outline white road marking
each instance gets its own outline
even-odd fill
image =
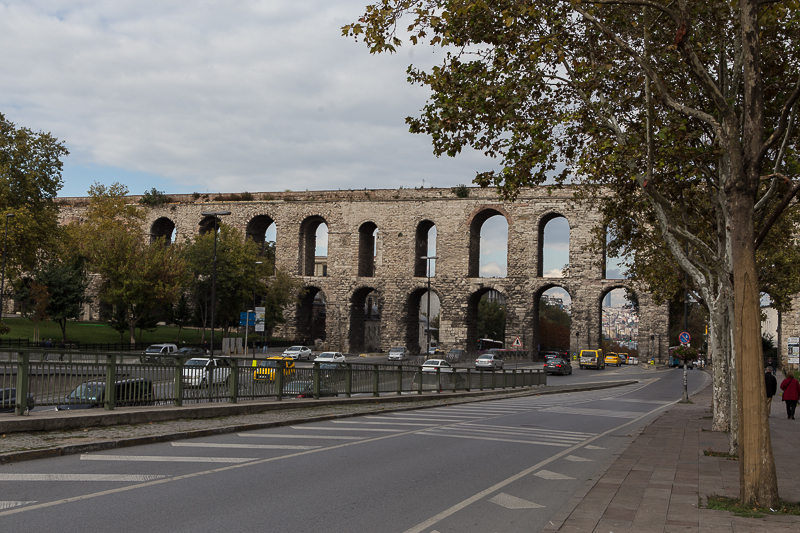
[[[495,503],[509,509],[524,509],[542,508],[546,507],[520,498],[503,493],[499,493],[488,501]]]
[[[304,426],[289,426],[293,429],[306,430],[327,430],[344,431],[348,431],[381,432],[399,432],[405,430],[399,429],[369,428],[362,428],[340,427],[326,427]]]
[[[552,435],[544,431],[528,432],[501,430],[503,431],[487,429],[480,429],[468,427],[463,427],[462,425],[452,426],[442,429],[455,432],[459,431],[477,433],[487,433],[491,435],[495,435],[499,434],[505,436],[517,436],[537,438],[550,438],[554,440],[565,441],[568,443],[573,444],[579,441],[585,440],[586,437],[577,437],[557,435]],[[433,429],[436,431],[441,431],[438,429]]]
[[[235,444],[213,443],[191,443],[173,442],[171,446],[182,447],[218,448],[235,449],[273,449],[296,450],[310,450],[320,448],[322,446],[310,446],[288,445],[269,445],[247,444]]]
[[[21,506],[36,503],[36,501],[0,501],[0,509],[4,509]]]
[[[564,459],[572,462],[590,462],[594,460],[586,458],[585,458],[573,455],[569,455]]]
[[[666,401],[646,400],[630,399],[614,398],[614,401],[628,402],[633,403],[645,403],[661,405],[667,405],[673,402]]]
[[[604,450],[608,448],[591,445],[588,445],[584,448],[591,450]]]
[[[553,412],[565,414],[570,414],[586,416],[594,416],[618,418],[626,418],[633,419],[641,416],[642,412],[636,412],[585,408],[563,407],[559,407],[544,408],[542,412]]]
[[[421,435],[468,439],[492,441],[510,443],[519,443],[540,445],[562,447],[569,447],[573,445],[570,443],[558,443],[538,441],[534,441],[485,437],[470,435],[458,435],[439,432],[434,432],[430,430],[427,430],[417,433]]]
[[[435,418],[409,417],[401,417],[391,416],[390,418],[393,420],[408,420],[429,421],[433,421],[445,423],[463,422],[463,419],[457,419]],[[367,416],[363,418],[377,419],[381,419],[385,420],[388,418],[385,416]]]
[[[199,457],[177,456],[137,456],[115,455],[81,455],[80,460],[107,461],[120,461],[143,462],[189,462],[212,463],[239,463],[257,460],[259,458],[238,458],[216,457]]]
[[[546,470],[542,470],[534,474],[534,475],[541,478],[549,480],[571,480],[575,479],[575,478],[554,472]]]
[[[411,426],[433,427],[438,424],[420,423],[414,423],[392,422],[372,422],[350,421],[343,421],[332,421],[332,423],[337,424],[350,424],[359,425],[363,424],[384,425]]]
[[[501,426],[489,424],[463,423],[458,426],[464,426],[480,428],[496,428],[504,430],[516,430],[539,431],[545,431],[549,434],[557,434],[565,436],[573,436],[586,438],[595,436],[595,433],[576,432],[541,428],[528,428],[517,426]]]
[[[238,436],[243,437],[279,438],[308,439],[346,440],[359,440],[363,437],[351,436],[342,436],[320,435],[309,435],[287,434],[275,434],[253,433],[239,433]]]
[[[138,482],[155,480],[167,477],[163,475],[132,475],[110,474],[0,474],[0,481],[45,481],[49,482],[56,481],[100,481],[123,482]]]

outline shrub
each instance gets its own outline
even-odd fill
[[[164,191],[158,191],[154,186],[150,191],[146,191],[139,201],[140,204],[152,206],[162,205],[171,202],[171,198],[165,195]]]
[[[459,184],[459,185],[453,188],[452,190],[455,195],[459,198],[466,198],[470,195],[469,188],[464,184]]]

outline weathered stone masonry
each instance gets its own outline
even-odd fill
[[[602,256],[588,250],[593,230],[600,221],[600,214],[586,203],[575,203],[571,189],[550,192],[544,188],[525,189],[515,202],[501,202],[493,190],[471,189],[468,198],[457,198],[450,189],[421,189],[255,193],[256,201],[211,202],[188,195],[172,195],[174,203],[148,209],[145,232],[162,235],[174,226],[176,243],[191,237],[205,228],[201,211],[232,211],[222,222],[234,225],[251,238],[263,239],[264,231],[273,221],[276,225],[276,266],[297,275],[309,290],[302,303],[287,312],[287,323],[280,333],[291,338],[310,340],[310,306],[314,295],[322,290],[326,301],[326,348],[356,353],[363,349],[365,298],[375,292],[380,313],[380,348],[385,350],[394,345],[405,344],[412,349],[419,347],[419,298],[427,289],[426,266],[419,258],[428,251],[423,240],[432,224],[437,229],[436,272],[430,285],[441,301],[440,344],[445,348],[474,346],[476,339],[476,311],[479,298],[490,289],[503,293],[507,306],[506,344],[519,335],[526,348],[537,347],[538,301],[543,291],[559,285],[572,297],[571,351],[600,346],[602,298],[613,288],[627,288],[638,293],[640,305],[639,350],[642,356],[667,355],[667,305],[655,306],[649,295],[630,281],[603,279]],[[499,213],[508,221],[508,268],[506,278],[478,278],[480,229],[484,221]],[[565,278],[541,277],[541,242],[545,223],[558,215],[567,218],[570,227],[569,276]],[[329,226],[327,276],[314,276],[314,235],[320,222]],[[82,218],[86,198],[62,199],[61,222],[66,223]],[[372,232],[378,228],[374,266],[372,262]]]

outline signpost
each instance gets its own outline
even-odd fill
[[[790,364],[800,364],[800,337],[788,337],[788,361],[786,361]]]
[[[255,307],[255,332],[264,332],[265,316],[265,307]]]
[[[687,332],[685,331],[679,334],[679,342],[683,345],[689,345],[691,340],[691,335]]]
[[[524,346],[523,345],[519,336],[517,336],[513,342],[511,346],[516,349],[520,349]]]

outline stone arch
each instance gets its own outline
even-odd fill
[[[544,277],[544,265],[545,229],[548,224],[555,219],[562,218],[566,220],[569,226],[570,236],[571,238],[572,225],[567,217],[561,213],[557,212],[550,212],[541,217],[538,224],[537,240],[538,244],[537,257],[537,277]],[[571,257],[568,257],[568,265],[570,262]]]
[[[259,255],[264,257],[267,246],[266,235],[268,230],[275,222],[269,215],[257,215],[250,220],[247,224],[245,232],[245,238],[251,240],[257,244],[259,248]]]
[[[296,341],[309,345],[313,345],[316,339],[326,340],[327,336],[326,328],[327,310],[327,300],[323,290],[317,286],[305,286],[303,294],[297,305],[296,317],[297,325]]]
[[[543,343],[542,334],[540,323],[541,300],[544,293],[557,287],[565,291],[572,301],[573,296],[568,288],[564,284],[556,283],[547,283],[535,291],[533,298],[533,341],[531,346],[535,356],[540,351],[547,351],[551,350],[562,351],[562,349],[571,352],[577,351],[572,338],[578,336],[573,334],[573,324],[571,323],[567,332],[566,346],[562,346],[548,345],[548,343]]]
[[[165,246],[169,246],[176,239],[174,234],[176,225],[169,217],[160,217],[153,222],[150,230],[151,244],[155,242],[160,238],[162,238]]]
[[[424,352],[425,344],[420,341],[421,319],[421,313],[427,310],[421,308],[421,301],[428,291],[427,286],[419,286],[408,293],[405,306],[405,313],[402,318],[404,335],[403,344],[408,348],[410,352],[415,354]],[[436,289],[431,286],[431,293],[435,295],[440,302],[441,297]]]
[[[470,225],[468,271],[467,276],[471,278],[480,278],[481,229],[488,219],[498,215],[504,217],[509,226],[511,225],[511,220],[508,214],[501,208],[497,206],[482,206],[479,210],[473,213],[469,224]]]
[[[497,292],[501,298],[505,299],[504,293],[495,287],[487,286],[479,289],[470,294],[467,299],[467,307],[465,316],[466,336],[466,344],[463,348],[469,353],[474,353],[477,351],[478,331],[478,309],[480,300],[488,293]],[[493,339],[504,341],[504,335],[499,339]]]
[[[429,255],[429,237],[431,229],[436,229],[435,223],[427,219],[419,222],[416,229],[414,255],[414,277],[427,277],[427,266],[428,261],[421,258]]]
[[[328,226],[327,221],[321,216],[315,214],[304,219],[300,225],[299,240],[299,270],[298,274],[302,276],[314,276],[316,257],[315,253],[317,242],[316,233],[320,225],[324,224]],[[326,271],[323,275],[327,275]]]
[[[363,223],[359,228],[359,236],[358,259],[357,271],[359,277],[375,277],[376,240],[377,226],[374,222],[369,221]]]
[[[636,339],[638,344],[638,322],[640,310],[639,309],[639,297],[638,292],[626,284],[620,283],[613,283],[603,287],[603,288],[594,304],[598,310],[597,337],[595,340],[596,346],[601,346],[602,342],[605,338],[605,331],[603,327],[603,314],[604,300],[609,297],[611,292],[617,290],[624,290],[632,300],[634,307],[633,311],[636,315],[635,332]],[[608,328],[616,327],[609,324]],[[632,338],[635,334],[631,333]],[[615,340],[611,339],[612,343]]]
[[[356,353],[367,351],[378,351],[380,347],[380,322],[382,311],[382,297],[375,287],[369,286],[363,286],[353,291],[350,300],[349,319],[350,323],[349,332],[349,352]]]
[[[199,235],[205,235],[206,233],[213,232],[215,223],[215,217],[207,216],[203,217],[199,223]]]

